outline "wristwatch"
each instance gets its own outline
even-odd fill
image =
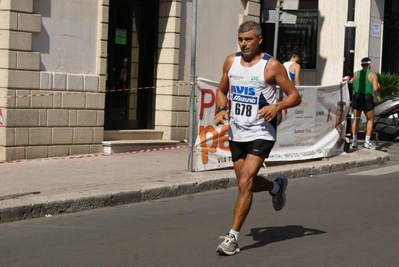
[[[217,109],[217,113],[218,113],[223,110],[227,111],[225,110],[227,110],[225,106],[219,106]]]

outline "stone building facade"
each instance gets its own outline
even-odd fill
[[[103,153],[104,131],[111,127],[106,123],[115,115],[125,123],[124,129],[155,129],[163,132],[163,138],[167,140],[182,140],[188,137],[189,131],[191,40],[191,32],[193,1],[182,0],[0,0],[0,162],[7,161],[84,154]],[[197,7],[196,75],[212,80],[219,80],[223,62],[227,55],[238,51],[237,38],[237,28],[240,23],[249,19],[261,22],[261,12],[264,0],[200,0]],[[315,69],[303,69],[301,76],[303,84],[312,85],[337,83],[341,80],[344,43],[344,28],[347,17],[347,0],[317,1],[317,60]],[[357,26],[355,63],[365,56],[371,56],[375,70],[379,72],[382,59],[381,43],[383,38],[384,0],[364,0],[356,2],[355,22]],[[121,89],[109,85],[109,58],[116,55],[122,46],[111,29],[115,29],[128,37],[125,45],[129,84],[120,110],[111,114],[109,95],[113,89]],[[119,25],[121,19],[116,11],[127,3],[131,11],[121,10],[130,16],[126,30]],[[141,12],[148,12],[154,27],[147,31],[141,26],[149,23]],[[152,88],[149,94],[139,90],[147,86]],[[273,42],[273,36],[267,35],[264,42]],[[143,66],[149,56],[154,60]],[[146,39],[155,41],[151,43],[141,43]],[[145,50],[151,45],[155,48],[149,52]],[[372,30],[381,25],[381,32]],[[299,0],[304,3],[316,0]]]

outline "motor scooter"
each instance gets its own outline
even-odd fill
[[[375,102],[374,113],[374,118],[373,131],[376,135],[376,144],[379,140],[384,141],[392,141],[396,139],[399,135],[399,120],[398,116],[399,114],[399,95],[391,95],[386,97],[381,101]],[[361,114],[359,126],[359,131],[365,131],[367,119],[363,111]],[[353,112],[352,114],[352,121],[353,119]]]

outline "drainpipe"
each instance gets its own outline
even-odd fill
[[[347,22],[345,26],[345,35],[344,54],[343,77],[348,76],[353,77],[354,69],[353,71],[354,65],[355,44],[356,26],[354,21],[355,7],[355,0],[348,0]],[[347,116],[346,131],[346,141],[344,145],[344,151],[349,153],[350,146],[349,139],[351,135],[351,115],[349,111]],[[352,95],[353,83],[348,81],[348,87],[349,91],[350,101],[352,104]]]
[[[282,3],[281,0],[277,0],[276,5],[276,13],[275,30],[274,42],[273,51],[273,55],[277,60],[278,42],[279,29],[280,21],[280,17],[281,7]]]
[[[193,172],[193,155],[194,141],[195,143],[194,136],[194,126],[195,115],[194,111],[195,103],[195,88],[196,88],[195,84],[196,76],[195,77],[196,69],[196,44],[197,22],[197,0],[192,0],[192,19],[191,52],[191,65],[190,82],[191,86],[190,99],[189,127],[189,142],[188,167],[188,172]]]

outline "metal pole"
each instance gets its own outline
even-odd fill
[[[348,76],[353,76],[354,57],[355,49],[355,42],[356,26],[354,20],[354,10],[355,0],[348,0],[348,17],[347,22],[345,26],[345,37],[344,58],[344,62],[343,77]]]
[[[279,28],[280,20],[281,0],[277,0],[276,7],[276,12],[275,31],[274,42],[273,53],[273,57],[277,59],[278,44]],[[279,87],[278,90],[278,97],[277,101],[281,101],[283,98],[283,92]]]
[[[195,75],[196,71],[195,66],[196,68],[196,50],[197,16],[197,0],[192,0],[192,19],[191,52],[191,66],[190,81],[191,85],[190,100],[190,105],[189,128],[189,142],[188,167],[188,171],[193,173],[193,157],[194,135],[194,130],[195,122],[194,124],[195,116],[194,110],[195,104],[195,81],[196,77]]]
[[[277,58],[278,40],[279,31],[280,13],[280,4],[281,6],[280,0],[277,0],[276,7],[276,16],[275,29],[274,44],[273,51],[273,55],[276,59]]]
[[[348,0],[347,22],[345,26],[345,35],[344,56],[343,77],[348,76],[353,76],[354,70],[353,71],[354,66],[354,62],[355,44],[356,26],[354,20],[355,0]],[[351,115],[349,111],[347,116],[346,135],[346,140],[348,140],[351,135]],[[352,102],[352,93],[353,83],[348,81],[348,87],[350,99],[350,102]],[[345,142],[344,149],[345,152],[349,152],[350,146],[350,142]]]

